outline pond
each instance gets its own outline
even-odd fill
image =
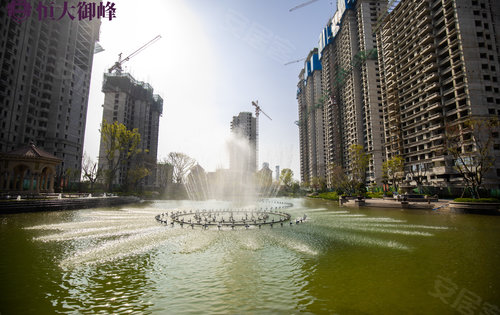
[[[286,314],[304,312],[319,314],[401,314],[406,313],[439,314],[468,313],[498,314],[500,302],[500,217],[472,215],[458,215],[421,210],[375,209],[356,209],[340,207],[334,202],[318,200],[277,198],[282,202],[292,202],[294,207],[284,209],[292,218],[308,216],[304,223],[244,228],[184,226],[157,223],[154,216],[165,211],[225,207],[220,202],[156,201],[142,205],[57,212],[29,213],[0,216],[0,310],[0,314],[55,313],[133,313],[172,314],[227,313]]]

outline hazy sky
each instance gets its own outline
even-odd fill
[[[102,107],[104,95],[101,91],[103,73],[116,61],[120,52],[126,56],[160,33],[161,39],[126,63],[124,69],[137,79],[150,83],[154,89],[164,100],[163,114],[160,120],[158,155],[159,161],[173,151],[184,152],[197,160],[208,171],[213,171],[217,167],[229,167],[225,144],[230,131],[232,117],[243,111],[255,111],[250,101],[258,100],[262,108],[273,120],[260,115],[259,158],[259,169],[263,162],[269,162],[273,171],[275,165],[292,168],[296,178],[300,178],[298,128],[294,123],[298,118],[296,91],[299,72],[304,62],[283,66],[286,62],[305,57],[312,48],[317,46],[320,31],[335,11],[335,2],[330,0],[321,0],[289,13],[290,8],[307,1],[301,0],[153,0],[144,1],[115,0],[117,17],[111,21],[103,21],[100,34],[100,43],[106,51],[95,54],[89,102],[85,143],[85,151],[93,158],[98,157],[99,139],[99,126],[102,119]]]

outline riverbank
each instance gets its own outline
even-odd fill
[[[445,200],[426,202],[416,202],[408,201],[410,202],[399,201],[391,199],[382,199],[374,198],[372,199],[364,199],[364,204],[356,201],[358,200],[347,200],[347,202],[343,203],[343,206],[354,207],[370,207],[387,208],[410,209],[437,210],[447,212],[449,211],[449,200]]]
[[[141,202],[140,198],[133,196],[113,196],[111,197],[90,197],[72,198],[50,199],[32,199],[10,200],[0,200],[0,214],[6,214],[30,212],[52,211],[71,210],[101,207],[110,207]]]
[[[450,200],[436,200],[431,199],[431,201],[399,201],[395,199],[390,198],[390,199],[371,198],[363,199],[360,203],[357,199],[353,198],[351,199],[347,199],[340,205],[350,207],[367,207],[384,208],[407,209],[438,210],[444,212],[449,212],[449,206]],[[340,203],[339,200],[323,198],[317,198],[310,198],[313,199],[319,199],[324,200],[335,201]]]

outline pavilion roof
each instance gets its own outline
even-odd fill
[[[33,144],[29,144],[31,145],[23,146],[21,147],[12,151],[4,153],[3,155],[12,156],[12,157],[33,158],[42,158],[60,161],[62,161],[63,160],[46,151],[42,149],[37,147]]]

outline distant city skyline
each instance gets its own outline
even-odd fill
[[[253,111],[251,101],[258,100],[264,111],[272,117],[272,121],[260,119],[259,160],[293,170],[295,178],[299,177],[299,152],[298,129],[294,123],[298,118],[295,95],[297,74],[302,64],[296,63],[284,66],[287,62],[305,57],[312,46],[317,46],[320,31],[337,7],[328,1],[319,1],[301,9],[288,12],[301,1],[234,1],[224,0],[208,2],[199,0],[184,1],[173,0],[168,2],[150,1],[147,6],[130,1],[123,1],[116,4],[116,18],[102,23],[99,43],[105,50],[95,55],[91,82],[89,107],[84,150],[93,158],[97,160],[100,136],[99,132],[104,95],[101,91],[103,73],[117,61],[119,52],[126,56],[160,33],[163,38],[125,64],[124,69],[137,79],[149,83],[164,100],[164,110],[160,122],[160,134],[158,148],[159,160],[176,151],[185,153],[194,158],[209,172],[219,167],[229,167],[226,144],[229,134],[227,123],[236,112]]]

